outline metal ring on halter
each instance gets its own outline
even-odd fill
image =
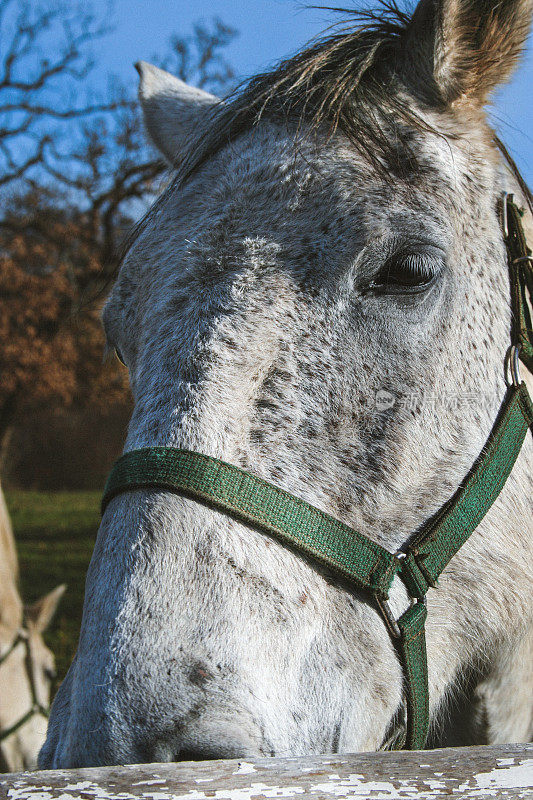
[[[519,353],[520,355],[521,344],[516,345],[512,345],[509,349],[506,356],[506,368],[510,373],[513,386],[517,387],[521,385],[520,362]],[[509,386],[509,382],[506,377],[506,381]]]
[[[513,263],[516,264],[525,262],[529,262],[533,265],[533,256],[527,255],[529,256],[524,256],[514,259]]]
[[[502,199],[502,226],[503,230],[504,238],[507,238],[509,234],[508,217],[508,201],[513,199],[513,194],[504,191]]]
[[[394,615],[388,601],[380,598],[376,598],[377,604],[382,614],[387,627],[394,639],[402,639],[402,633],[398,625],[398,621]],[[419,598],[415,597],[410,597],[410,608],[419,603],[420,603],[427,607],[427,600],[425,595]]]
[[[376,598],[377,604],[381,612],[387,627],[394,639],[401,639],[402,634],[388,601],[380,598]]]
[[[403,636],[398,625],[398,621],[393,613],[388,601],[387,599],[376,598],[377,604],[384,618],[384,620],[390,632],[395,639],[399,639]],[[410,596],[410,601],[411,607],[418,603],[427,604],[426,595],[422,597],[414,597]],[[400,549],[394,555],[399,562],[403,561],[408,555]]]

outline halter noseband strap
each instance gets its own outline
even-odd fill
[[[10,646],[0,658],[0,666],[6,661],[20,643],[23,643],[26,649],[26,656],[25,660],[31,695],[31,707],[11,725],[7,728],[0,730],[0,744],[10,736],[15,733],[35,715],[39,714],[48,719],[49,715],[49,709],[41,704],[38,699],[33,668],[33,661],[28,632],[24,629],[20,629]]]
[[[396,553],[392,553],[340,521],[280,488],[237,467],[203,454],[175,448],[153,447],[128,452],[117,461],[108,477],[102,502],[102,514],[112,498],[124,492],[145,489],[162,489],[189,497],[269,534],[330,569],[354,587],[372,597],[381,613],[393,640],[403,669],[406,715],[406,732],[395,740],[395,748],[422,749],[426,742],[429,726],[429,697],[425,638],[426,592],[436,586],[438,577],[480,523],[500,493],[516,461],[529,427],[533,428],[533,406],[525,384],[519,380],[517,357],[533,372],[533,337],[527,294],[533,290],[532,254],[527,247],[518,209],[510,196],[504,196],[504,232],[510,271],[512,315],[513,377],[488,440],[479,457],[457,491],[436,515]],[[396,574],[404,583],[412,602],[408,610],[396,620],[388,603],[390,587]]]

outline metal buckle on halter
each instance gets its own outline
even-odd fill
[[[512,384],[515,388],[521,386],[520,361],[520,354],[521,344],[513,345],[507,351],[505,360],[506,378],[506,382],[508,386]],[[510,373],[511,379],[511,383],[508,379],[508,373]]]
[[[398,621],[393,612],[387,599],[376,598],[377,604],[383,616],[384,620],[391,635],[396,639],[401,639],[402,633],[398,625]],[[419,603],[421,603],[425,606],[427,606],[427,600],[425,595],[419,598],[409,595],[410,601],[410,608]],[[408,556],[404,551],[397,551],[394,555],[396,559],[400,562]],[[400,616],[402,616],[405,612],[404,610]]]

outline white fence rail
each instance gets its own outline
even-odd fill
[[[533,745],[512,745],[446,749],[420,752],[385,753],[263,759],[250,761],[229,760],[29,772],[0,776],[0,800],[183,800],[262,800],[266,798],[367,798],[374,800],[447,800],[455,798],[497,799],[506,798],[533,800]]]

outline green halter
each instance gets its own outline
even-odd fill
[[[490,435],[479,457],[455,493],[434,517],[396,553],[392,553],[340,521],[268,482],[234,466],[200,453],[175,448],[152,447],[128,452],[117,461],[108,478],[102,502],[102,513],[112,499],[123,492],[155,488],[184,495],[271,535],[327,567],[374,600],[382,614],[396,648],[403,669],[406,716],[406,730],[392,743],[395,748],[422,749],[426,742],[429,725],[429,699],[425,637],[426,595],[452,558],[471,535],[499,495],[516,461],[529,427],[533,428],[533,406],[525,385],[519,378],[518,357],[533,372],[533,335],[527,294],[533,292],[533,273],[531,251],[527,248],[518,208],[507,194],[503,201],[504,234],[510,270],[512,318],[510,361],[512,379]],[[412,602],[408,610],[396,620],[388,603],[390,587],[396,574],[404,582]]]

